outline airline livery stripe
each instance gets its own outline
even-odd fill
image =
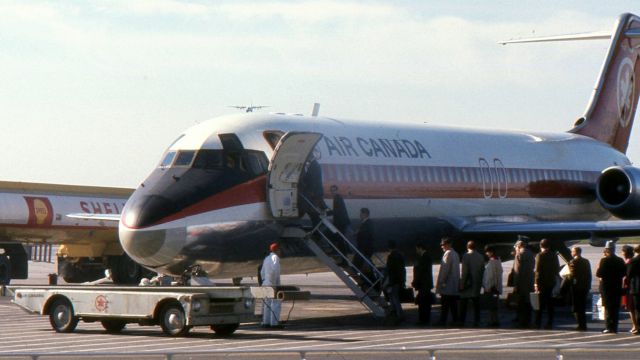
[[[595,183],[600,174],[596,171],[542,169],[531,169],[494,167],[448,167],[426,166],[382,165],[322,164],[325,196],[330,196],[330,187],[334,185],[338,187],[338,191],[345,199],[408,199],[431,198],[466,199],[511,198],[579,198],[592,197]],[[266,176],[261,176],[255,179],[214,195],[161,220],[156,225],[212,211],[246,204],[266,202]]]
[[[342,195],[348,198],[476,198],[501,197],[520,198],[543,197],[581,197],[593,194],[593,187],[600,173],[596,171],[507,168],[500,166],[490,167],[487,162],[485,167],[452,167],[381,165],[357,165],[327,164],[323,165],[325,189],[327,193],[332,185],[336,185]]]

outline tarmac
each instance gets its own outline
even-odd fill
[[[627,313],[621,314],[620,332],[616,334],[602,334],[603,321],[593,320],[589,312],[588,332],[572,331],[576,325],[568,307],[556,308],[556,319],[553,330],[516,329],[513,322],[514,311],[501,307],[501,328],[460,326],[454,327],[421,327],[417,325],[417,307],[412,304],[403,304],[407,320],[399,325],[391,327],[374,318],[354,297],[332,272],[305,275],[287,275],[282,277],[282,284],[295,285],[312,293],[310,301],[284,302],[281,317],[285,326],[282,330],[264,330],[259,325],[260,306],[256,306],[256,322],[241,325],[231,337],[217,337],[209,328],[195,327],[186,337],[166,337],[159,327],[143,327],[130,323],[121,334],[107,334],[99,323],[80,323],[75,333],[61,334],[53,331],[46,316],[29,314],[12,304],[9,297],[0,297],[0,358],[48,358],[189,359],[221,358],[334,359],[370,359],[374,358],[417,359],[505,359],[521,357],[536,359],[580,359],[601,358],[636,359],[640,338],[629,333],[630,321]],[[55,265],[46,263],[30,263],[30,279],[12,282],[15,284],[46,284],[49,272],[55,272]],[[591,261],[592,271],[596,270],[602,249],[584,246],[584,255]],[[512,266],[512,262],[504,262],[503,266],[505,279]],[[437,320],[440,308],[436,305],[433,310],[432,319]],[[253,285],[253,279],[245,279],[244,284]],[[597,277],[592,288],[597,289]],[[434,265],[434,275],[439,270]]]

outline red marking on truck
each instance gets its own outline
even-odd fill
[[[107,298],[103,295],[98,295],[95,300],[95,307],[98,311],[103,312],[104,312],[107,310],[108,306],[108,302]]]

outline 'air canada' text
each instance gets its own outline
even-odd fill
[[[323,139],[329,156],[349,156],[358,157],[362,156],[373,157],[396,158],[425,158],[430,159],[431,155],[418,140],[396,139],[368,138],[356,137],[355,141],[346,137],[332,137],[324,136]]]

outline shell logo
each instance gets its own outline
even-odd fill
[[[53,209],[51,203],[49,199],[45,197],[28,197],[24,196],[29,212],[28,224],[38,226],[48,226],[52,225],[53,215]]]
[[[35,199],[33,203],[34,211],[37,225],[41,225],[45,224],[45,222],[49,214],[48,208],[46,204],[40,199]]]

